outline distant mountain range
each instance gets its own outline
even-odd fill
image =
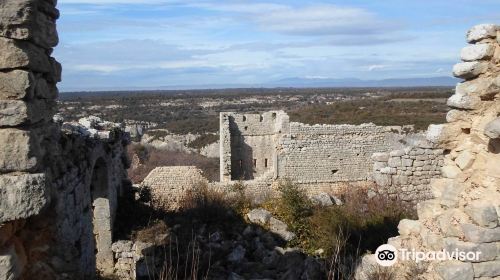
[[[290,78],[284,79],[268,84],[268,86],[291,87],[410,87],[433,86],[454,86],[459,80],[455,78],[442,76],[444,77],[413,78],[392,79],[374,80],[365,80],[353,78],[343,79],[308,78]]]
[[[115,87],[97,88],[75,89],[62,89],[62,92],[81,92],[104,91],[140,91],[163,90],[190,90],[213,89],[250,88],[275,88],[279,87],[300,88],[337,87],[341,88],[360,87],[418,87],[441,86],[454,86],[460,80],[452,77],[441,76],[443,77],[411,78],[401,78],[377,80],[365,80],[354,78],[339,79],[321,78],[302,78],[298,77],[292,78],[287,78],[275,81],[259,84],[216,84],[194,85],[169,86],[149,87]]]

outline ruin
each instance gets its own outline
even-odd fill
[[[220,114],[220,162],[221,182],[226,183],[236,180],[243,180],[251,187],[255,185],[269,185],[276,180],[287,179],[304,186],[308,192],[313,193],[331,189],[343,182],[366,182],[375,181],[378,185],[389,188],[394,193],[404,194],[407,199],[422,199],[428,197],[428,184],[431,178],[439,177],[443,151],[425,139],[425,134],[414,132],[412,126],[378,126],[373,124],[351,125],[310,125],[289,121],[288,115],[282,111],[273,111],[260,114],[243,114],[224,112]]]
[[[448,101],[448,105],[452,108],[447,115],[447,124],[430,126],[430,138],[447,151],[444,159],[443,178],[434,179],[430,186],[433,198],[417,204],[418,220],[402,220],[398,227],[400,236],[389,239],[388,243],[398,249],[414,250],[423,252],[442,251],[481,252],[480,257],[473,260],[453,260],[422,262],[417,266],[413,261],[399,262],[391,268],[398,279],[420,270],[419,279],[469,280],[476,279],[498,279],[500,275],[500,196],[500,70],[500,26],[491,24],[484,24],[473,27],[467,34],[467,42],[471,44],[463,49],[461,53],[462,62],[455,65],[452,74],[465,80],[457,85],[455,93]],[[371,275],[379,269],[375,261],[375,255],[366,255],[358,271],[356,279],[372,279]]]
[[[96,268],[103,273],[113,272],[114,262],[111,248],[113,223],[117,206],[117,198],[128,184],[126,169],[129,164],[124,148],[129,142],[129,138],[120,125],[104,122],[94,117],[81,119],[79,123],[64,123],[55,115],[58,92],[56,84],[61,80],[61,65],[50,55],[58,40],[55,22],[59,16],[55,0],[9,0],[0,2],[0,140],[2,144],[0,148],[0,279],[93,279],[96,275]]]

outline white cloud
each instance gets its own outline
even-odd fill
[[[374,64],[376,65],[369,65],[367,68],[368,71],[373,71],[381,69],[384,69],[388,67],[388,65]]]

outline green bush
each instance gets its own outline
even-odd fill
[[[200,149],[208,145],[216,142],[219,140],[219,136],[215,134],[204,134],[197,138],[193,141],[188,144],[188,147],[196,149]]]

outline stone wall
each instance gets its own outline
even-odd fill
[[[428,192],[428,183],[431,178],[440,176],[439,167],[443,150],[436,149],[426,141],[423,134],[413,133],[413,126],[377,126],[373,124],[351,125],[308,125],[289,121],[288,115],[282,111],[273,111],[260,114],[221,113],[220,133],[221,181],[225,183],[243,179],[252,193],[265,192],[278,179],[289,179],[303,186],[309,193],[333,191],[345,183],[370,182],[374,180],[382,186],[388,188],[394,185],[394,190],[408,189],[408,198],[418,196],[425,197]],[[372,159],[373,153],[398,153],[406,150],[411,153],[405,161],[407,165],[411,160],[411,166],[399,166],[388,170],[382,169],[385,164]],[[414,161],[415,153],[421,153],[414,145],[423,145],[426,153],[425,166],[417,166],[422,162]],[[396,164],[395,158],[390,164]],[[419,154],[419,159],[425,156]],[[409,149],[416,149],[413,153]]]
[[[441,176],[441,168],[443,164],[443,149],[436,148],[430,141],[421,140],[412,143],[403,149],[394,150],[389,152],[372,154],[372,158],[374,162],[373,169],[373,176],[376,183],[383,188],[390,194],[398,197],[404,200],[413,201],[424,200],[431,197],[431,192],[429,186],[432,179],[437,178]]]
[[[461,260],[431,261],[417,265],[413,262],[399,262],[392,268],[398,277],[410,274],[421,279],[467,280],[478,279],[500,279],[500,121],[500,25],[484,24],[473,27],[467,34],[467,42],[471,44],[462,50],[461,57],[464,62],[455,65],[453,69],[454,75],[465,80],[457,85],[455,94],[448,99],[448,105],[452,107],[447,116],[448,124],[430,127],[429,139],[435,141],[446,151],[442,170],[443,178],[433,180],[431,187],[433,198],[418,204],[418,220],[402,220],[398,227],[400,236],[389,239],[388,243],[397,248],[412,249],[425,252],[445,250],[451,252],[458,250],[462,252],[482,252],[476,260]],[[372,279],[371,275],[377,268],[374,255],[366,255],[357,273],[357,279]],[[420,275],[415,275],[418,270]]]
[[[141,184],[141,187],[146,188],[150,191],[151,197],[155,205],[155,206],[164,207],[167,209],[178,209],[180,201],[187,191],[203,185],[204,184],[208,185],[208,180],[202,175],[202,171],[193,166],[169,166],[165,167],[158,167],[151,171]]]
[[[113,255],[111,250],[113,218],[117,205],[117,196],[128,183],[125,172],[128,165],[125,149],[129,139],[119,126],[93,118],[82,119],[80,123],[64,124],[53,114],[57,111],[55,99],[59,96],[56,84],[61,80],[61,66],[51,55],[58,40],[55,22],[60,15],[53,0],[0,0],[0,225],[0,279],[93,279],[96,275],[96,269],[102,272],[110,272],[113,268]]]

